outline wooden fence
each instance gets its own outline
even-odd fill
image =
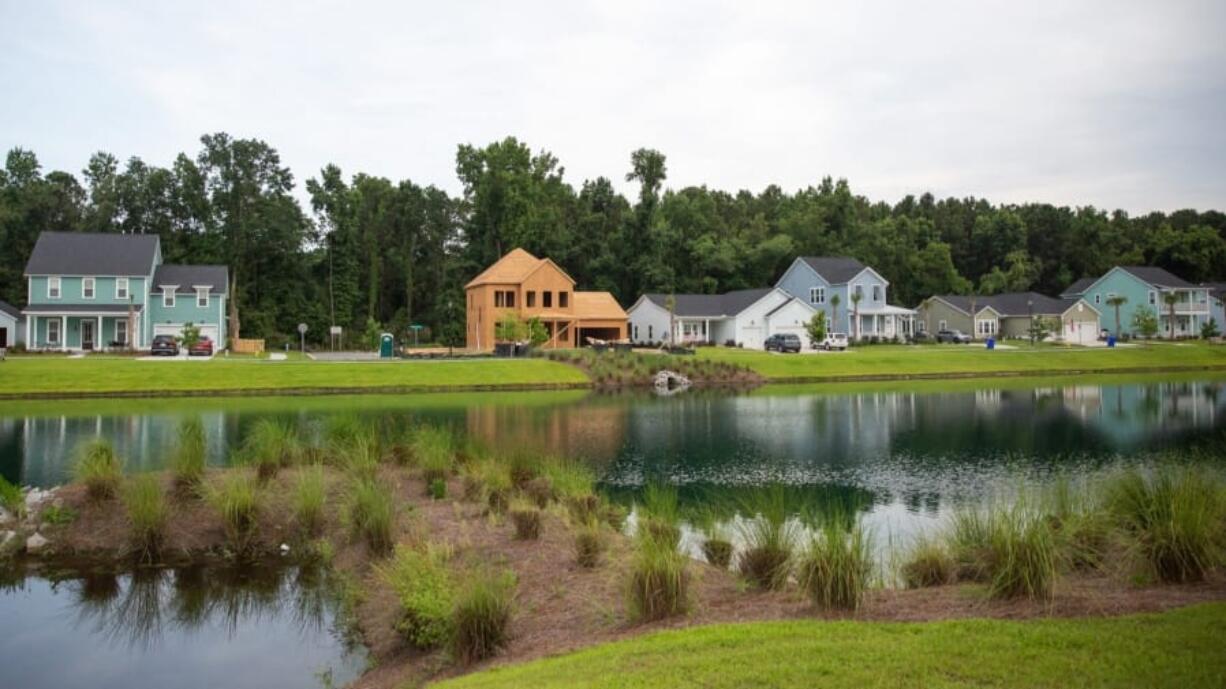
[[[232,339],[231,349],[234,353],[247,354],[259,354],[265,351],[265,341],[262,339],[236,339]]]

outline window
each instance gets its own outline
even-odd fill
[[[976,321],[976,330],[978,335],[983,336],[991,336],[995,334],[997,324],[994,319],[982,319]]]
[[[61,324],[59,320],[47,320],[47,340],[48,344],[58,345],[60,341],[60,326]]]
[[[639,338],[639,328],[637,324],[633,326],[633,339],[637,341]]]
[[[82,298],[87,299],[95,299],[95,277],[84,277],[82,280]]]
[[[862,299],[863,295],[863,290],[861,285],[856,285],[854,289],[854,294],[858,297]]]
[[[811,287],[809,291],[810,292],[809,299],[811,304],[824,304],[826,299],[825,294],[825,287]]]
[[[176,299],[175,291],[176,287],[172,286],[162,286],[163,294],[163,306],[166,308],[171,308],[175,307]]]
[[[115,300],[129,300],[129,279],[125,277],[118,277],[115,282]]]
[[[514,308],[514,291],[500,291],[495,291],[495,307],[500,308]]]
[[[648,341],[652,341],[654,339],[653,330],[653,325],[649,324],[648,327]]]
[[[1102,295],[1098,293],[1095,293],[1094,297],[1094,301],[1095,305],[1100,305],[1102,300]]]
[[[558,296],[559,308],[568,308],[569,298],[569,293],[565,291],[559,291]]]
[[[126,346],[127,342],[127,338],[128,322],[126,318],[122,318],[115,321],[115,341],[122,346]]]
[[[507,291],[504,298],[507,308],[515,308],[515,291]]]
[[[202,308],[207,308],[209,304],[209,287],[196,287],[196,295],[197,307]]]
[[[536,292],[531,290],[526,292],[526,307],[531,308],[535,307],[536,298]]]
[[[542,291],[542,308],[552,308],[552,291]]]
[[[947,320],[940,320],[938,324],[938,330],[941,331],[948,330],[947,324]]]
[[[1150,306],[1157,306],[1157,295],[1156,291],[1150,290],[1148,293],[1148,302]]]
[[[47,297],[50,299],[59,299],[61,296],[61,278],[57,276],[48,277],[47,288]]]
[[[878,285],[873,285],[872,290],[872,301],[877,302],[881,301],[881,287]]]

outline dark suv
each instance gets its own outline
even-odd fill
[[[150,354],[156,356],[160,355],[175,356],[179,355],[179,346],[175,338],[170,335],[156,335],[152,341]]]
[[[938,343],[969,344],[972,338],[958,330],[939,330],[936,335],[936,340]]]
[[[792,352],[799,353],[802,348],[801,340],[796,334],[786,333],[772,335],[766,339],[764,347],[766,351]]]

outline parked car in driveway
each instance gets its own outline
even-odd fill
[[[936,342],[941,343],[968,344],[971,342],[970,336],[958,330],[954,329],[952,330],[941,330],[936,333]]]
[[[212,341],[206,336],[201,336],[198,341],[189,348],[189,356],[212,356],[214,352],[214,346]]]
[[[790,333],[780,333],[768,337],[765,342],[764,347],[766,351],[778,351],[782,353],[787,352],[799,353],[802,348],[801,340],[798,335]]]
[[[846,350],[848,346],[848,339],[846,334],[842,333],[829,333],[819,346],[826,351],[839,350],[839,351]]]
[[[153,339],[150,353],[154,356],[177,356],[180,350],[179,346],[175,338],[170,335],[156,335]]]

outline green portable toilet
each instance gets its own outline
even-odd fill
[[[394,339],[392,334],[388,333],[382,333],[380,340],[380,358],[392,358],[394,355]]]

